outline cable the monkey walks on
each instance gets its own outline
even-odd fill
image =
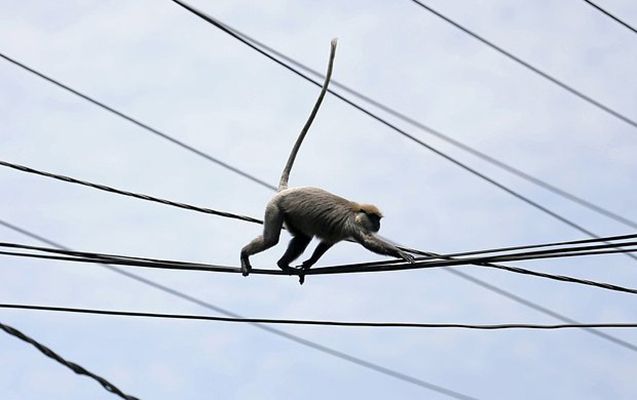
[[[380,228],[381,213],[375,205],[355,203],[316,187],[300,187],[288,188],[289,174],[301,144],[314,119],[326,93],[331,77],[336,48],[336,38],[331,43],[331,49],[327,72],[322,89],[308,119],[295,143],[281,176],[277,194],[266,205],[263,234],[252,241],[241,250],[241,269],[244,276],[248,275],[252,268],[248,257],[274,246],[278,243],[283,224],[293,236],[286,251],[277,264],[284,272],[299,273],[301,285],[304,279],[303,272],[313,266],[327,250],[339,241],[350,239],[359,243],[369,250],[375,253],[397,257],[413,263],[414,257],[375,235]],[[318,237],[321,241],[309,259],[303,262],[300,268],[293,268],[288,265],[302,254],[314,236]]]

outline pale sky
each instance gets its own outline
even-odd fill
[[[408,1],[193,1],[189,3],[317,70],[324,71],[332,37],[340,38],[333,79],[356,89],[464,143],[630,219],[636,220],[637,130],[546,81]],[[0,1],[0,51],[103,102],[274,185],[319,90],[170,1]],[[422,398],[441,399],[449,397],[330,356],[249,325],[60,314],[0,309],[0,322],[8,323],[140,399]],[[329,95],[300,151],[289,184],[318,186],[354,200],[376,204],[385,214],[380,234],[411,247],[442,252],[586,238],[582,234],[420,147]],[[0,159],[143,193],[260,218],[272,192],[168,142],[0,59]],[[636,399],[637,353],[583,331],[505,331],[405,330],[288,326],[281,330],[438,386],[481,399],[539,398]],[[296,278],[128,269],[132,272],[232,312],[249,317],[381,321],[484,323],[555,323],[560,322],[442,270],[431,270],[311,277],[300,287]],[[0,168],[0,219],[79,250],[238,265],[240,248],[260,233],[258,226],[131,199]],[[437,1],[426,3],[543,70],[631,118],[637,119],[637,36],[582,1]],[[206,315],[215,313],[95,265],[2,257],[0,302]],[[457,269],[581,322],[636,322],[637,302],[631,295],[474,267]],[[0,398],[5,399],[116,399],[90,378],[78,376],[15,338],[0,332]],[[600,235],[632,233],[630,229],[538,188],[379,111],[402,129]],[[521,267],[637,287],[637,263],[623,255],[520,263]],[[356,245],[339,243],[322,258],[323,265],[382,259]],[[599,4],[636,26],[637,3],[627,0],[599,0]],[[255,266],[273,268],[288,242],[285,232],[279,246],[252,258]],[[0,241],[42,244],[0,226]],[[637,346],[637,330],[606,331]]]

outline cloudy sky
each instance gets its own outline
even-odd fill
[[[319,71],[325,68],[331,38],[339,37],[334,79],[502,161],[635,221],[637,130],[532,73],[409,1],[193,1],[189,3]],[[274,185],[319,90],[170,1],[0,1],[0,53],[22,62],[227,163]],[[447,398],[444,394],[365,368],[250,325],[59,314],[0,309],[0,319],[142,399]],[[303,146],[291,177],[291,185],[316,185],[349,198],[378,205],[386,216],[381,233],[394,241],[425,250],[444,252],[584,238],[585,235],[472,175],[329,95]],[[126,270],[227,311],[250,317],[348,320],[480,323],[557,323],[556,319],[481,287],[465,278],[476,278],[580,322],[636,322],[637,301],[629,295],[475,267],[460,267],[465,277],[439,270],[312,277],[301,287],[294,278],[140,270]],[[0,58],[0,159],[183,202],[259,217],[273,192],[105,111]],[[294,326],[283,331],[422,381],[477,398],[636,398],[637,351],[583,331],[491,331],[362,329]],[[237,265],[240,248],[260,233],[257,226],[96,191],[1,168],[0,219],[74,249]],[[637,36],[581,1],[436,1],[428,4],[536,66],[633,119],[637,118]],[[2,257],[0,272],[0,302],[125,310],[214,315],[219,313],[99,266]],[[79,377],[12,336],[0,334],[0,396],[4,399],[114,399],[89,378]],[[370,106],[403,130],[600,235],[631,233],[631,229],[538,188]],[[622,255],[585,259],[518,263],[527,268],[637,287],[637,262]],[[380,259],[355,244],[338,244],[320,262],[325,265]],[[637,25],[637,3],[627,0],[599,0],[599,4]],[[286,233],[278,247],[252,258],[255,266],[273,268],[287,241]],[[42,244],[0,225],[0,241]],[[606,332],[637,347],[637,330]]]

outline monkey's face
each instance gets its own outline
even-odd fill
[[[378,232],[380,228],[380,219],[382,218],[379,214],[371,213],[359,212],[356,218],[357,222],[361,225],[368,231],[374,232]]]

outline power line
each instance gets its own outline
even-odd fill
[[[539,178],[533,176],[508,164],[438,131],[367,96],[333,80],[332,84],[360,99],[371,104],[400,119],[504,170],[560,196],[625,225],[637,229],[637,222],[631,220],[553,185]],[[156,129],[141,121],[91,97],[4,54],[0,52],[0,57],[21,68],[103,109],[169,141],[269,189],[276,191],[276,187],[240,169],[230,165],[198,149],[184,143],[167,134]],[[240,36],[303,70],[321,78],[325,77],[321,73],[291,58],[262,42],[224,23],[217,21]]]
[[[0,165],[20,171],[55,179],[61,181],[85,186],[104,191],[130,197],[189,210],[245,221],[253,223],[263,224],[263,221],[252,217],[227,212],[164,199],[144,194],[131,192],[105,185],[77,179],[65,175],[61,175],[36,169],[22,165],[0,160]],[[508,270],[512,272],[517,272],[522,271],[520,268],[512,269],[508,267],[491,264],[488,261],[474,264]],[[579,283],[590,284],[594,286],[607,287],[615,286],[606,283],[600,284],[596,284],[592,281],[578,280],[573,283]],[[415,253],[429,256],[433,255],[440,257],[441,255],[428,252],[423,252],[418,250],[400,247],[405,250]],[[551,274],[535,273],[524,270],[528,274],[551,278]],[[518,248],[528,248],[548,246],[544,245],[518,246]],[[560,276],[558,280],[568,281],[575,278]],[[619,252],[632,256],[629,252],[621,250]],[[600,241],[602,238],[597,237],[590,241]],[[217,266],[207,267],[210,268],[220,268]],[[478,255],[481,252],[471,252]],[[587,242],[586,241],[574,241],[576,242]],[[603,254],[612,253],[608,251]],[[353,272],[364,272],[361,270]],[[219,267],[227,269],[229,267]],[[623,235],[626,237],[631,235]],[[492,250],[488,252],[496,251]]]
[[[419,386],[429,388],[428,383],[406,375],[329,348],[282,331],[277,331],[265,326],[256,325],[261,329],[265,330],[303,345],[373,370]],[[567,323],[576,323],[576,321],[551,309],[519,296],[513,293],[463,272],[448,268],[446,271],[495,293],[534,310]],[[123,270],[112,269],[116,272],[142,283],[206,308],[222,313],[233,313],[229,311],[158,283]],[[637,352],[637,346],[599,330],[585,328],[589,333],[628,349]],[[38,240],[50,244],[54,243],[47,239],[1,220],[0,224]],[[273,185],[269,185],[271,189],[275,189]]]
[[[138,120],[103,103],[52,78],[0,52],[0,57],[13,64],[67,91],[72,93],[93,104],[136,125],[141,128],[193,153],[224,168],[242,176],[260,185],[269,189],[276,190],[275,187],[252,175],[234,167],[220,160],[215,157],[181,141]]]
[[[635,33],[637,33],[637,29],[634,28],[630,25],[609,12],[593,2],[588,0],[583,0],[591,6],[595,8],[599,11],[606,15],[617,22]]]
[[[23,165],[7,162],[0,159],[0,165],[24,172],[38,175],[70,183],[81,185],[108,192],[135,198],[158,203],[184,209],[215,215],[227,218],[236,219],[253,223],[263,224],[262,220],[242,215],[212,209],[168,200],[144,194],[136,193],[120,189],[105,185],[82,180],[63,175],[56,174],[32,168]]]
[[[554,77],[525,61],[499,46],[479,35],[420,1],[416,0],[410,0],[429,12],[467,34],[496,51],[549,81],[601,110],[630,125],[637,129],[637,122],[618,112],[567,84]]]
[[[364,322],[316,320],[281,319],[224,317],[201,315],[156,313],[108,310],[49,306],[0,303],[0,308],[11,309],[59,312],[69,313],[148,318],[171,319],[243,323],[322,326],[343,327],[388,328],[409,328],[491,330],[527,329],[538,330],[551,330],[580,328],[637,328],[637,323],[590,323],[568,324],[530,324],[524,323],[490,324],[439,323],[389,322]]]
[[[516,176],[586,208],[592,211],[637,230],[637,222],[627,218],[591,202],[547,182],[483,152],[467,144],[453,138],[388,106],[337,81],[332,80],[331,85],[339,88],[355,97],[368,103],[409,124],[483,160]],[[218,22],[254,44],[295,66],[321,79],[325,78],[323,74],[288,56],[262,42],[227,24],[217,21]]]
[[[252,325],[257,328],[304,346],[362,367],[416,386],[443,394],[453,398],[464,400],[477,400],[475,398],[415,377],[347,353],[304,338],[266,325],[254,323]],[[191,303],[227,316],[237,318],[243,318],[242,316],[229,310],[203,300],[139,275],[103,263],[103,267],[131,279]],[[64,250],[70,249],[49,239],[0,219],[0,224],[12,230],[20,233],[33,239]],[[631,348],[632,344],[621,340],[603,332],[589,328],[584,328],[589,332],[612,341],[624,347]],[[636,346],[633,351],[637,351]]]
[[[637,290],[617,285],[560,275],[551,274],[494,263],[505,261],[514,261],[620,253],[637,250],[637,248],[626,249],[626,246],[637,246],[637,241],[618,244],[614,243],[566,249],[559,249],[478,257],[454,258],[449,255],[438,255],[434,257],[419,257],[414,264],[399,262],[378,262],[358,263],[314,268],[309,270],[300,270],[294,273],[277,269],[254,269],[253,273],[257,275],[325,275],[349,273],[361,273],[382,272],[473,265],[498,269],[516,273],[602,288],[608,290],[637,294]],[[85,263],[107,263],[120,266],[201,272],[241,273],[240,267],[157,259],[98,253],[62,250],[5,242],[0,242],[0,247],[49,253],[53,253],[57,255],[28,253],[9,251],[0,251],[0,255]],[[620,245],[623,249],[608,249]]]
[[[108,186],[81,180],[67,176],[38,170],[25,166],[0,160],[0,165],[21,171],[93,188],[104,191],[181,208],[249,222],[263,224],[261,220],[250,217],[163,199],[143,194],[126,191]],[[453,260],[444,265],[472,264],[540,277],[567,282],[581,284],[630,293],[634,293],[634,290],[616,285],[560,275],[548,274],[515,267],[493,264],[492,261],[525,260],[518,255],[511,258],[494,257],[488,258],[482,258],[475,261]],[[119,265],[151,267],[157,267],[157,262],[164,263],[164,268],[222,272],[237,272],[237,268],[207,264],[208,265],[200,265],[191,264],[186,266],[159,260],[144,262],[140,266],[140,261],[124,261],[118,260]],[[421,264],[398,266],[387,266],[376,268],[372,270],[360,268],[360,263],[349,266],[341,266],[337,268],[345,272],[372,272],[389,271],[422,268]],[[620,252],[635,257],[626,250],[619,249],[614,251],[608,250],[602,252],[577,254],[575,255],[608,254]],[[281,271],[262,270],[253,272],[257,274],[282,274]],[[302,275],[309,275],[325,273],[325,269],[313,269]],[[405,248],[405,250],[444,258],[449,256],[434,254]],[[39,258],[48,258],[53,259],[54,257],[33,256]],[[18,254],[2,253],[6,255],[20,256]],[[443,266],[441,265],[428,265],[428,267]],[[613,243],[612,247],[619,246]],[[81,261],[77,259],[68,261]],[[332,271],[338,270],[332,267]],[[117,261],[111,260],[112,264]],[[95,257],[95,252],[91,257]]]
[[[67,367],[77,374],[87,376],[95,380],[103,386],[108,391],[126,400],[139,400],[138,398],[124,393],[110,382],[103,378],[89,371],[83,367],[73,362],[67,360],[62,357],[49,348],[40,343],[16,329],[6,324],[0,323],[0,328],[9,334],[21,340],[30,344],[40,351],[41,353]]]
[[[506,192],[531,206],[585,234],[592,237],[598,237],[600,236],[578,224],[547,208],[525,196],[456,159],[428,144],[394,125],[372,112],[352,101],[333,91],[327,90],[332,94],[346,103],[351,106],[390,128],[396,132],[451,162],[463,169]],[[321,87],[321,84],[289,65],[248,41],[211,16],[179,0],[171,0],[180,6],[256,51],[264,56],[316,86]],[[637,261],[637,257],[631,254],[625,254],[629,257]]]

